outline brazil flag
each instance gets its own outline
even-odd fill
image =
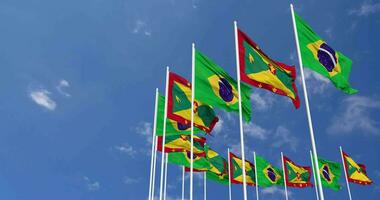
[[[339,181],[341,174],[341,165],[338,163],[331,161],[326,160],[319,158],[318,159],[318,163],[320,176],[321,178],[322,186],[325,187],[333,189],[333,190],[337,190],[341,189],[341,186],[339,185]]]
[[[368,176],[366,172],[366,168],[365,165],[356,163],[349,155],[344,152],[341,153],[343,153],[344,163],[346,170],[349,183],[350,182],[363,185],[369,185],[373,183],[373,182]]]
[[[165,148],[164,150],[166,153],[179,152],[191,151],[191,136],[189,135],[174,135],[170,136],[166,136],[165,141]],[[203,155],[204,157],[205,153],[204,148],[206,140],[204,137],[194,136],[193,149],[194,154],[199,155]],[[157,147],[157,151],[162,151],[162,136],[158,136]]]
[[[258,185],[264,187],[268,187],[276,185],[284,185],[283,172],[282,170],[278,168],[273,166],[261,156],[256,156],[256,163],[257,171]]]
[[[310,26],[297,14],[295,14],[296,24],[300,49],[302,57],[302,62],[305,66],[314,71],[331,80],[335,87],[339,89],[348,94],[353,94],[359,92],[351,87],[348,81],[351,69],[352,61],[347,57],[341,53],[337,51],[330,46],[314,32]]]
[[[231,182],[237,184],[242,184],[243,182],[243,171],[242,169],[243,163],[242,159],[230,152],[230,163],[231,165],[230,170]],[[255,184],[255,180],[254,165],[248,161],[245,161],[246,179],[246,184],[252,186],[256,185]]]
[[[297,90],[295,83],[296,75],[295,67],[288,66],[282,63],[273,60],[262,51],[257,44],[252,41],[244,32],[238,30],[238,48],[241,80],[253,86],[265,89],[277,94],[289,97],[292,100],[295,107],[299,109],[300,103],[298,95]]]
[[[300,166],[295,163],[288,158],[289,157],[284,156],[283,159],[285,174],[286,185],[290,187],[300,187],[298,188],[308,187],[312,185],[310,181],[311,175],[311,169],[310,167]]]
[[[195,95],[196,99],[212,106],[217,107],[230,111],[239,112],[238,99],[238,89],[237,82],[227,73],[220,67],[207,57],[200,52],[196,50],[195,53]],[[242,106],[243,116],[246,121],[250,121],[251,112],[250,95],[250,88],[242,83],[241,86]]]
[[[226,160],[215,151],[209,148],[207,148],[206,153],[207,158],[210,164],[210,169],[209,169],[206,174],[208,180],[209,179],[222,184],[228,185],[229,181],[228,170],[228,164]]]
[[[176,121],[167,118],[166,127],[166,131],[165,135],[167,136],[174,135],[189,135],[191,134],[190,125],[188,125],[182,124]],[[165,102],[165,97],[161,95],[159,95],[157,108],[157,114],[156,131],[156,135],[158,136],[162,136],[163,134],[163,129]],[[194,128],[194,134],[201,133],[201,130],[197,128]]]
[[[187,126],[191,125],[191,84],[187,80],[180,76],[174,73],[170,72],[169,77],[168,105],[168,118],[178,122]],[[210,133],[217,122],[219,120],[214,111],[212,107],[197,100],[194,100],[194,126],[199,128],[207,133]]]

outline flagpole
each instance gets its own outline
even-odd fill
[[[256,158],[256,154],[254,151],[254,162],[255,174],[255,178],[256,192],[256,200],[259,200],[259,196],[258,187],[259,183],[258,182],[257,169]]]
[[[352,199],[349,183],[348,180],[347,171],[345,163],[343,153],[341,145],[339,148],[340,148],[340,151],[342,162],[343,167],[346,181],[347,188],[349,197],[349,200],[353,200]]]
[[[162,142],[161,161],[161,169],[160,175],[161,173],[160,182],[160,191],[159,200],[162,200],[163,198],[162,194],[163,192],[163,187],[164,169],[164,165],[165,159],[164,161],[165,155],[165,144],[166,130],[167,112],[168,96],[169,72],[169,67],[167,67],[166,72],[166,77],[165,96],[165,105],[164,114],[163,131]]]
[[[155,183],[156,171],[156,167],[157,151],[157,144],[158,138],[159,137],[155,136],[155,145],[154,158],[153,171],[152,186],[151,200],[155,199],[154,198],[155,190]]]
[[[310,151],[310,157],[312,165],[312,171],[313,175],[314,183],[315,186],[314,186],[316,194],[317,200],[319,200],[318,189],[317,182],[315,174],[316,174],[315,169],[319,168],[314,164],[312,153],[312,151]]]
[[[191,99],[191,140],[190,165],[190,200],[193,200],[193,156],[193,145],[194,127],[194,108],[195,90],[195,45],[196,44],[192,43],[192,79],[191,86],[192,84],[191,92],[192,90]]]
[[[155,100],[154,117],[153,129],[152,136],[152,142],[151,159],[150,173],[149,186],[149,195],[148,199],[151,199],[152,193],[152,188],[153,170],[154,158],[155,144],[156,126],[157,119],[157,115],[158,99],[158,88],[156,88],[155,96]]]
[[[166,200],[166,195],[167,197],[166,193],[167,189],[166,191],[167,187],[167,173],[168,169],[167,171],[168,165],[167,166],[168,162],[168,153],[165,153],[165,172],[164,187],[164,200]]]
[[[286,200],[288,200],[287,184],[286,178],[285,165],[284,161],[283,152],[281,152],[281,156],[283,171],[284,187]]]
[[[230,156],[230,151],[228,147],[228,168],[229,184],[229,200],[232,200],[232,196],[231,185],[231,175],[230,177],[231,173],[231,169]]]
[[[238,91],[238,95],[239,115],[240,135],[241,142],[241,153],[242,159],[244,164],[242,165],[243,177],[243,188],[244,200],[247,200],[247,193],[246,178],[245,163],[245,159],[244,140],[243,129],[242,110],[241,94],[240,81],[240,66],[239,57],[238,42],[237,23],[238,22],[234,21],[235,42],[236,60],[237,77]]]
[[[184,200],[184,194],[185,186],[184,188],[185,180],[185,166],[183,166],[182,169],[182,200]]]
[[[291,9],[293,26],[296,43],[298,56],[300,72],[301,72],[301,76],[304,94],[306,109],[310,134],[311,141],[314,159],[315,163],[318,163],[318,159],[316,145],[314,135],[312,120],[309,105],[308,95],[304,76],[303,66],[301,54],[299,44],[297,29],[295,19],[293,4],[290,4]],[[319,173],[317,173],[317,179],[320,196],[320,200],[324,200],[324,196],[321,182],[321,178]]]
[[[207,186],[206,183],[207,185],[206,178],[206,172],[204,172],[204,200],[208,199],[207,198]]]

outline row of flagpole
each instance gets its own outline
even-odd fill
[[[309,105],[309,101],[303,68],[302,58],[300,50],[296,23],[293,5],[290,4],[294,34],[296,44],[299,66],[304,94],[305,104],[311,141],[312,151],[310,151],[310,155],[314,171],[315,170],[314,166],[318,166],[318,157],[315,140],[311,113]],[[164,120],[163,124],[162,143],[162,147],[160,181],[159,200],[166,200],[167,155],[164,148],[167,116],[167,112],[169,67],[167,67],[166,72],[165,101]],[[241,148],[241,157],[244,163],[245,159],[244,136],[242,113],[241,93],[240,84],[241,79],[240,76],[240,66],[237,27],[237,22],[234,20],[235,46],[238,93],[239,119],[239,124]],[[156,89],[156,94],[155,111],[152,144],[152,150],[149,185],[149,199],[154,199],[155,177],[156,172],[157,142],[156,131],[157,115],[158,89]],[[193,147],[194,125],[194,112],[191,112],[191,134],[190,167],[190,181],[189,188],[190,200],[193,200]],[[194,110],[195,88],[195,45],[193,42],[192,47],[192,79],[191,110]],[[318,200],[324,200],[324,197],[320,173],[313,173],[315,185],[316,195]],[[243,196],[244,200],[247,200],[247,193],[246,174],[242,172],[243,180]],[[343,165],[346,179],[347,188],[350,200],[352,200],[345,165]],[[182,179],[182,199],[184,199],[184,190],[185,169],[183,166]],[[232,200],[231,185],[231,177],[229,177],[229,199]],[[206,172],[204,175],[204,199],[206,199]],[[256,180],[256,198],[259,199],[258,190],[258,183],[257,176],[255,176]],[[286,199],[288,199],[286,184],[284,186]],[[242,171],[245,172],[245,163],[242,166]],[[254,151],[254,161],[256,165],[256,155]],[[342,159],[343,160],[342,148],[340,148]],[[230,162],[229,154],[228,155],[228,162]],[[283,155],[281,152],[281,157],[283,160]],[[255,168],[255,174],[257,174],[256,167]],[[229,164],[229,171],[230,169],[230,163]],[[282,163],[282,164],[284,168],[284,163]]]

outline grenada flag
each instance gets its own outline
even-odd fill
[[[178,122],[187,126],[191,124],[191,95],[192,93],[191,88],[191,84],[184,78],[174,73],[170,72],[169,77],[168,103],[168,112],[167,117]],[[194,100],[194,126],[197,127],[207,133],[210,133],[219,119],[216,115],[212,107],[197,100]]]
[[[277,94],[288,97],[292,100],[295,107],[299,109],[300,103],[297,91],[296,84],[295,86],[296,72],[295,67],[290,66],[273,60],[262,51],[260,47],[243,32],[240,30],[238,30],[238,48],[241,80],[253,86],[265,89]]]
[[[287,157],[283,155],[283,160],[285,172],[285,175],[286,185],[290,187],[297,187],[301,188],[308,187],[312,185],[310,180],[311,176],[311,167],[302,166],[298,165],[291,160]]]
[[[170,136],[166,136],[165,139],[165,150],[164,148],[165,153],[180,152],[191,151],[191,136],[189,135],[174,135]],[[193,153],[196,155],[201,156],[205,156],[205,152],[204,148],[206,140],[206,138],[193,135],[193,139],[194,137],[193,148]],[[157,151],[162,151],[162,136],[158,136],[157,145]]]
[[[373,183],[371,179],[368,176],[366,172],[366,168],[365,165],[356,163],[349,155],[344,152],[341,153],[343,153],[344,163],[346,170],[349,183],[350,182],[363,185],[369,185]]]
[[[243,160],[234,154],[230,152],[230,165],[231,165],[230,169],[231,183],[240,184],[244,183],[243,182],[243,172],[242,168],[243,164]],[[252,186],[256,185],[255,184],[255,178],[254,165],[250,162],[246,160],[244,163],[245,163],[246,184]]]

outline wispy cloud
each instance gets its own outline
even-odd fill
[[[142,34],[149,37],[150,36],[152,35],[151,31],[149,30],[147,25],[145,21],[142,21],[141,19],[137,19],[139,20],[136,20],[134,26],[132,30],[132,33],[137,34]]]
[[[339,134],[346,134],[351,133],[355,130],[359,130],[363,131],[367,134],[380,135],[380,123],[376,120],[371,117],[371,113],[375,110],[380,109],[380,101],[368,97],[362,96],[351,96],[345,99],[344,99],[342,103],[341,112],[334,116],[327,130],[328,133]]]
[[[332,32],[333,34],[333,30],[330,26],[329,28],[325,29],[324,33],[328,36],[327,37],[331,39],[333,36]]]
[[[214,133],[217,134],[221,133],[222,129],[223,131],[223,126],[224,120],[220,118],[219,119],[219,120],[216,124],[213,130]]]
[[[153,129],[152,128],[152,123],[146,122],[140,122],[136,128],[135,129],[136,132],[141,135],[145,137],[148,142],[148,144],[151,144],[152,140]]]
[[[298,138],[291,134],[290,130],[283,126],[279,126],[276,130],[273,137],[274,138],[273,141],[272,146],[278,148],[284,146],[288,146],[292,149],[290,150],[296,151],[297,145],[298,147]]]
[[[250,98],[252,102],[253,106],[254,109],[259,111],[263,111],[267,110],[271,108],[274,102],[274,98],[273,94],[269,93],[265,91],[267,93],[260,93],[262,94],[256,93],[252,93]]]
[[[70,97],[72,96],[68,93],[64,91],[64,89],[70,87],[70,83],[66,80],[62,79],[56,87],[57,91],[62,95],[66,97]]]
[[[357,8],[349,10],[349,14],[351,15],[355,15],[360,17],[363,16],[368,16],[375,13],[380,12],[380,3],[378,2],[374,3],[371,1],[367,1],[362,2],[360,6]]]
[[[32,100],[37,104],[51,111],[53,111],[56,109],[57,105],[55,101],[51,99],[49,91],[44,89],[36,89],[38,90],[34,90],[30,91],[29,95]]]
[[[86,176],[84,176],[83,179],[86,185],[86,188],[90,191],[96,191],[100,189],[100,183],[98,181],[94,181],[90,180],[90,178]]]
[[[263,188],[261,191],[262,194],[265,195],[269,195],[280,194],[284,196],[285,196],[285,192],[284,190],[277,187],[270,187],[266,188]],[[292,196],[292,192],[290,191],[288,191],[288,197]]]
[[[250,122],[251,123],[245,124],[243,125],[244,131],[244,133],[253,138],[262,140],[266,140],[270,132],[262,127],[254,123]]]
[[[121,153],[125,154],[131,157],[134,157],[137,153],[137,152],[131,145],[127,144],[125,144],[118,146],[114,146],[114,149],[120,152]]]
[[[123,183],[124,182],[126,184],[135,184],[140,182],[141,180],[141,178],[136,178],[128,177],[124,177]]]

